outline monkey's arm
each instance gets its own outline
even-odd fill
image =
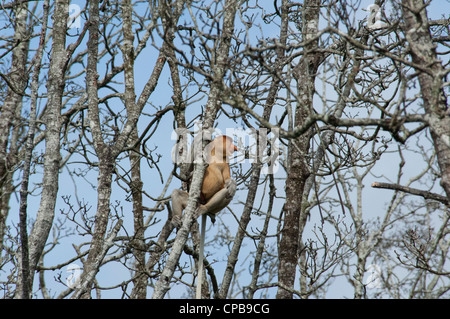
[[[177,228],[181,226],[182,214],[184,209],[186,208],[189,195],[187,192],[178,189],[174,189],[172,193],[172,207],[173,211],[172,222],[173,226]]]

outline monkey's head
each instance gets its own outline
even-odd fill
[[[230,136],[223,135],[218,136],[212,141],[210,151],[210,161],[221,162],[228,162],[228,157],[232,155],[232,154],[239,149],[234,145],[233,140]]]

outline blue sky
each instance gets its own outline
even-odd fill
[[[75,202],[75,194],[81,200],[91,205],[90,214],[95,215],[96,191],[91,187],[96,184],[97,171],[91,170],[86,176],[86,180],[77,177],[75,185],[67,169],[63,168],[60,175],[60,184],[55,222],[66,217],[60,210],[68,211],[62,196],[71,196],[71,200]],[[170,160],[172,148],[175,142],[173,132],[173,115],[169,112],[162,119],[155,134],[148,142],[146,146],[162,156],[158,165],[165,180],[174,166]],[[144,114],[154,114],[157,110],[170,104],[172,95],[169,68],[165,65],[158,86],[144,110]],[[151,72],[158,54],[157,50],[149,43],[136,61],[135,73],[136,93],[139,95]],[[209,259],[218,261],[213,265],[220,285],[226,263],[227,252],[224,245],[222,249],[217,244],[209,242],[219,230],[220,222],[208,228],[206,241],[210,243],[204,248],[207,254],[215,254]],[[372,219],[382,215],[386,205],[384,198],[390,199],[385,190],[373,190],[367,186],[364,190],[364,215]],[[59,245],[46,257],[45,264],[49,266],[56,265],[76,255],[72,245],[87,241],[90,239],[71,236],[61,240]],[[113,286],[130,277],[129,270],[118,263],[110,263],[103,267],[98,276],[99,283],[103,286]],[[143,160],[142,165],[142,176],[145,191],[155,197],[160,195],[165,185],[160,180],[159,172]],[[368,185],[383,175],[389,178],[396,178],[398,158],[393,148],[393,154],[385,154],[376,167],[372,177],[367,178]],[[119,200],[124,216],[124,226],[130,234],[133,228],[132,211],[131,203],[124,200],[127,194],[113,182],[112,204]],[[341,278],[331,285],[327,298],[353,297],[353,291],[347,281]],[[437,19],[450,12],[450,1],[432,1],[428,11],[429,18]],[[46,272],[47,286],[56,294],[65,288],[53,279],[61,272],[63,281],[69,274],[64,267],[62,271]],[[239,202],[245,201],[247,192],[245,186],[241,185],[230,207],[239,219],[242,206]],[[239,120],[235,122],[222,115],[216,123],[219,130],[224,132],[228,129],[239,129],[245,125]],[[198,115],[207,98],[205,94],[202,99],[189,106],[185,116],[188,123]],[[220,214],[221,221],[227,225],[231,234],[235,234],[238,226],[236,221],[230,211],[226,210]],[[418,158],[407,162],[405,171],[413,173],[424,162],[420,154],[408,153],[408,159]],[[255,243],[250,239],[246,239],[238,263],[245,262],[249,252],[255,250]],[[156,235],[167,218],[165,211],[155,213],[155,218],[161,220],[159,224],[149,229],[147,235]],[[29,219],[33,220],[39,206],[39,196],[29,196]],[[278,196],[283,196],[285,173],[281,168],[275,175]],[[18,211],[17,199],[12,196],[9,224],[17,225],[18,216],[14,212]],[[167,297],[186,297],[186,288],[180,285],[171,289]],[[277,37],[278,29],[261,23],[262,34],[266,37]],[[313,232],[318,219],[312,216],[305,231],[305,238],[314,237]],[[249,284],[251,279],[250,268],[242,270],[239,280],[242,286]],[[254,216],[248,228],[249,232],[262,227],[263,217]],[[120,298],[121,288],[102,292],[102,298]],[[139,129],[141,133],[151,120],[150,116],[143,115],[139,121]],[[79,164],[77,156],[73,156],[68,163],[70,168],[86,169]],[[261,186],[258,190],[256,204],[260,203],[258,199],[267,196],[268,190]],[[278,197],[273,210],[274,214],[279,214],[284,200]],[[171,190],[180,186],[180,182],[174,178],[165,194],[169,196]],[[356,23],[366,15],[365,11],[357,10],[355,17]],[[123,106],[116,98],[111,106],[119,111]],[[155,203],[144,196],[144,206],[153,207]],[[241,161],[234,166],[242,165],[244,170],[250,167],[249,161]],[[373,1],[361,1],[360,8],[366,8]],[[276,222],[272,222],[269,234],[276,233]],[[126,159],[120,162],[126,171],[128,164]],[[254,40],[260,35],[260,31],[255,27]],[[70,3],[84,6],[84,1],[73,1]],[[99,64],[99,74],[103,75],[104,65]],[[264,2],[269,4],[268,11],[273,11],[272,2]],[[42,143],[35,151],[40,152],[44,149]],[[38,174],[33,181],[37,183],[42,176]],[[155,37],[155,45],[160,46],[161,42]],[[189,259],[182,257],[182,262],[191,263]],[[280,108],[274,111],[274,117],[279,114]],[[116,65],[121,63],[119,53]],[[100,90],[100,97],[107,92]],[[275,294],[276,290],[272,288],[271,295]],[[182,24],[185,17],[181,17],[180,24]],[[36,277],[35,288],[39,285]],[[81,26],[85,22],[81,16]],[[122,80],[122,74],[116,78]],[[0,272],[0,277],[5,274]],[[118,235],[124,235],[123,231]]]

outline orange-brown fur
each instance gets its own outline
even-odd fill
[[[228,162],[228,158],[237,148],[230,137],[223,135],[214,139],[209,160],[209,165],[206,170],[205,173],[202,186],[202,196],[205,201],[209,200],[215,193],[224,188],[225,181],[231,178],[230,169]]]
[[[236,189],[236,181],[231,179],[230,168],[228,162],[229,157],[237,148],[230,137],[226,136],[218,136],[210,144],[208,148],[208,166],[205,173],[202,185],[200,201],[195,213],[197,217],[203,214],[208,214],[213,222],[217,213],[228,205],[234,196]],[[172,222],[177,228],[181,222],[182,212],[186,207],[189,195],[187,192],[175,188],[172,193],[172,201],[173,213]]]

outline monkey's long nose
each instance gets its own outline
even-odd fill
[[[234,146],[234,151],[238,151],[238,149],[236,145],[232,145]]]

